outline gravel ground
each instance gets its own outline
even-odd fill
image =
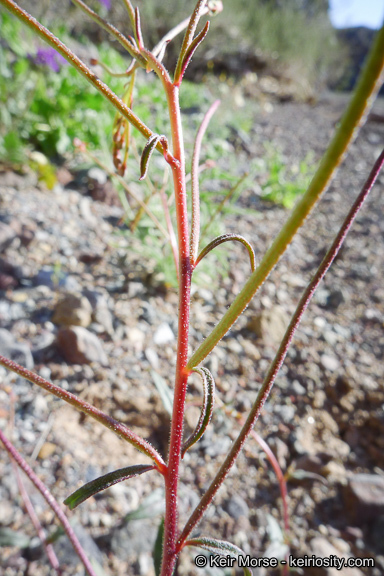
[[[153,382],[153,370],[171,384],[174,366],[177,294],[146,272],[126,236],[116,236],[115,230],[122,213],[121,208],[94,200],[69,184],[48,191],[38,185],[34,176],[4,172],[0,174],[0,288],[0,347],[45,377],[88,400],[148,438],[163,454],[166,450],[170,420]],[[288,539],[292,555],[374,557],[376,568],[313,569],[293,570],[292,574],[378,576],[384,572],[384,448],[383,331],[384,309],[383,174],[363,209],[336,262],[308,310],[256,430],[269,443],[288,479],[290,526]],[[374,115],[360,133],[334,183],[247,310],[205,363],[216,379],[217,396],[227,407],[226,411],[217,404],[211,425],[202,440],[184,457],[180,493],[180,523],[187,518],[235,437],[238,424],[228,409],[245,415],[272,359],[282,331],[299,298],[381,150],[384,141],[383,102],[377,102]],[[113,469],[144,462],[142,456],[111,433],[28,383],[0,369],[0,425],[60,502],[79,485]],[[107,490],[69,514],[87,550],[103,567],[106,575],[154,575],[150,556],[161,514],[162,481],[152,472]],[[253,557],[284,555],[281,530],[282,504],[276,477],[258,444],[252,438],[200,527],[199,533],[232,541]],[[263,155],[265,141],[280,150],[286,163],[296,163],[311,150],[318,161],[346,104],[346,97],[326,94],[315,104],[246,102],[255,120],[248,139],[239,134],[227,147],[237,152],[239,172],[249,163],[250,157]],[[22,505],[12,468],[4,451],[0,451],[0,526],[25,534],[29,543],[22,551],[16,546],[2,547],[0,573],[9,576],[25,574],[42,576],[51,573]],[[194,288],[191,327],[191,351],[222,315],[248,275],[249,264],[241,245],[230,249],[230,273],[213,286]],[[254,185],[246,190],[239,201],[244,215],[227,217],[227,232],[239,231],[255,246],[257,255],[263,253],[286,218],[288,211],[260,199],[259,191],[263,176],[257,173]],[[83,573],[63,536],[54,544],[66,576]],[[40,496],[26,481],[25,485],[43,526],[52,534],[56,522]],[[199,415],[200,383],[192,379],[186,415],[186,428],[192,430]],[[192,564],[196,553],[187,551],[181,556],[177,574],[225,574],[219,569],[199,570]],[[71,358],[75,333],[86,348]],[[126,516],[141,506],[141,520]],[[260,576],[275,573],[258,567],[253,573]],[[72,330],[74,324],[80,325],[82,333]]]

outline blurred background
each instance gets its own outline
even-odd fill
[[[210,33],[194,57],[188,72],[188,79],[196,83],[214,76],[222,82],[243,82],[254,95],[264,92],[284,100],[314,101],[324,89],[347,91],[352,89],[375,33],[383,20],[384,4],[376,0],[232,0],[224,2],[224,10],[218,18],[213,18]],[[0,160],[13,163],[25,158],[24,149],[30,145],[53,157],[72,149],[72,140],[75,134],[98,147],[103,145],[103,135],[110,124],[113,113],[103,119],[98,117],[97,127],[84,129],[83,117],[92,116],[92,110],[99,113],[103,107],[101,96],[82,92],[83,81],[59,59],[49,55],[49,51],[12,17],[0,8],[1,35],[0,40]],[[69,44],[86,62],[97,57],[116,70],[130,63],[122,53],[121,47],[68,0],[59,3],[48,0],[32,0],[21,3]],[[191,4],[190,0],[166,1],[147,0],[138,3],[141,11],[145,40],[148,46],[154,46],[160,37],[184,18]],[[106,0],[92,0],[89,4],[103,16],[129,34],[129,22],[123,3]],[[166,63],[172,70],[180,41],[180,36],[168,46],[165,58]],[[55,77],[46,78],[47,66],[55,72]],[[53,107],[52,93],[59,94]],[[68,117],[64,127],[61,121],[62,116]]]

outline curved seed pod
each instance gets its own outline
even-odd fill
[[[175,80],[175,85],[180,85],[181,82],[187,67],[193,55],[198,47],[207,35],[209,28],[210,23],[211,22],[207,21],[204,27],[198,35],[194,39],[189,46],[184,56],[181,67],[180,73]]]
[[[195,430],[183,445],[181,453],[182,459],[188,449],[199,440],[204,433],[212,417],[214,400],[215,388],[215,383],[211,372],[206,368],[198,368],[193,370],[201,376],[203,383],[204,394],[200,417]]]
[[[161,136],[157,134],[153,134],[148,140],[143,150],[141,157],[140,165],[140,169],[141,175],[139,179],[141,181],[146,177],[148,169],[149,161],[154,150],[161,139]]]
[[[189,20],[182,44],[177,63],[174,76],[175,80],[179,79],[184,58],[185,54],[193,39],[198,23],[206,8],[206,0],[198,0],[194,10]]]
[[[129,17],[131,22],[132,27],[135,28],[135,11],[130,1],[131,0],[123,0],[124,3],[128,12]]]
[[[114,485],[115,484],[156,468],[154,465],[134,465],[132,466],[117,470],[97,478],[94,480],[84,485],[70,495],[64,502],[71,510],[75,508],[80,504],[93,495]]]
[[[255,254],[253,248],[249,242],[244,238],[240,235],[234,234],[225,234],[216,238],[212,241],[201,251],[196,260],[195,266],[212,250],[219,245],[225,242],[230,241],[237,241],[243,244],[247,249],[249,254],[252,272],[254,272],[256,265],[256,261]]]
[[[142,37],[141,25],[139,8],[137,7],[136,6],[135,13],[135,33],[138,46],[141,51],[144,47],[143,36]]]
[[[198,537],[186,541],[185,544],[187,546],[194,546],[221,556],[229,556],[233,557],[237,559],[241,556],[246,556],[244,552],[237,546],[226,541],[218,540],[213,538],[203,537]],[[252,576],[252,572],[248,567],[243,567],[245,576]]]

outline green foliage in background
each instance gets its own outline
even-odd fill
[[[271,55],[283,64],[295,66],[308,82],[317,84],[326,78],[331,66],[333,67],[338,58],[338,44],[335,31],[332,27],[326,9],[326,2],[306,2],[298,0],[287,0],[283,2],[255,0],[251,3],[247,0],[232,0],[226,3],[226,9],[223,13],[223,18],[229,22],[235,22],[242,36],[247,39],[265,53]]]
[[[0,161],[19,167],[27,162],[50,189],[55,184],[54,167],[48,162],[40,162],[33,151],[38,150],[51,160],[73,151],[73,138],[80,138],[112,171],[111,146],[110,136],[115,115],[112,108],[105,107],[103,97],[90,88],[71,66],[61,63],[56,72],[47,74],[46,66],[35,62],[41,44],[17,20],[4,11],[0,11],[1,34],[0,53]],[[250,162],[248,177],[243,179],[232,195],[231,190],[241,178],[229,144],[231,126],[235,124],[247,135],[252,126],[251,117],[240,110],[236,112],[232,110],[230,115],[222,111],[214,118],[204,143],[202,160],[211,159],[214,166],[201,172],[202,228],[206,241],[225,232],[222,218],[215,217],[217,210],[221,213],[241,211],[236,201],[246,187],[251,188],[260,173],[266,174],[261,187],[261,196],[290,209],[298,195],[304,191],[309,181],[310,172],[308,158],[296,168],[285,167],[280,154],[267,149],[264,159]],[[171,137],[167,132],[167,103],[159,83],[147,76],[146,82],[135,82],[133,108],[138,116],[158,133]],[[152,262],[154,271],[158,273],[166,284],[174,285],[176,280],[173,270],[171,253],[168,243],[161,240],[159,232],[150,218],[145,214],[140,218],[135,234],[140,243],[140,252]],[[184,81],[180,104],[185,116],[187,155],[191,159],[194,136],[204,113],[213,99],[208,87]],[[96,47],[84,39],[84,50],[88,57],[96,55],[111,71],[122,72],[129,63],[118,51],[105,42]],[[126,182],[135,182],[152,212],[162,221],[163,210],[159,196],[151,194],[147,181],[138,184],[137,157],[130,151],[126,178]],[[196,274],[202,283],[210,282],[212,259],[220,259],[220,267],[225,274],[228,264],[223,251],[218,251],[198,267]],[[146,18],[145,22],[165,21],[166,5],[148,1],[144,7],[155,19]],[[165,165],[161,157],[154,157],[151,178],[155,187],[160,189]],[[119,94],[124,94],[124,79],[114,77],[100,69],[99,74]],[[71,43],[64,28],[56,31],[66,42]],[[127,213],[127,225],[135,216],[135,209]],[[139,155],[142,144],[141,139],[137,139]],[[272,12],[268,22],[275,22]],[[234,0],[234,5],[241,4],[241,0]],[[171,184],[166,192],[170,194]]]
[[[265,158],[261,161],[264,166],[266,177],[261,185],[261,198],[283,206],[288,209],[291,209],[299,196],[305,192],[315,171],[312,153],[308,154],[305,159],[294,165],[287,165],[281,153],[275,150],[270,147],[266,147],[266,153]]]

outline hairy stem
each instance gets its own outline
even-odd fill
[[[179,265],[179,294],[177,354],[173,410],[169,445],[167,474],[165,475],[166,507],[164,526],[163,557],[162,561],[161,576],[171,576],[177,559],[176,542],[178,534],[178,486],[183,434],[183,424],[188,374],[186,368],[188,353],[191,269],[189,247],[189,237],[186,195],[184,146],[179,103],[179,88],[172,85],[166,88],[171,126],[173,150],[173,155],[176,160],[172,167],[175,194],[176,214],[178,241]]]
[[[24,472],[44,498],[55,514],[61,523],[67,535],[82,563],[90,576],[97,576],[87,556],[71,526],[67,518],[61,509],[59,504],[49,491],[41,480],[36,475],[31,468],[18,452],[11,442],[7,439],[0,429],[0,440],[4,446],[9,455]]]
[[[139,55],[132,44],[129,39],[124,36],[121,32],[112,25],[105,20],[90,8],[81,0],[73,0],[73,2],[101,27],[112,35],[128,52],[134,59],[140,59]],[[144,59],[141,59],[141,65],[145,65]]]
[[[73,66],[77,69],[79,73],[99,91],[132,125],[136,127],[141,134],[147,139],[152,136],[153,133],[113,91],[73,53],[70,49],[45,27],[27,12],[19,6],[12,0],[0,0],[0,4],[4,6],[17,17],[36,33],[46,42],[56,50]],[[160,141],[156,148],[163,153],[163,145]]]
[[[200,205],[199,182],[199,165],[202,140],[211,119],[220,104],[220,100],[216,100],[211,106],[205,115],[196,135],[193,152],[191,174],[192,202],[191,233],[190,244],[191,260],[193,265],[197,258],[198,253],[200,230]]]
[[[58,576],[61,576],[62,573],[59,562],[52,544],[48,543],[45,532],[36,513],[23,482],[17,464],[12,457],[12,462],[19,491],[26,511],[45,550],[49,562],[52,568],[54,569]]]
[[[188,363],[188,369],[194,368],[207,356],[226,333],[245,309],[287,248],[297,231],[301,226],[324,190],[328,187],[335,173],[347,150],[357,135],[359,129],[363,123],[382,82],[384,69],[384,26],[378,33],[376,39],[357,87],[348,107],[332,140],[326,151],[305,195],[298,201],[291,214],[258,266],[219,323],[194,353]]]
[[[165,463],[160,455],[151,444],[132,431],[123,424],[104,413],[90,404],[71,393],[57,386],[33,372],[0,355],[0,365],[1,365],[40,387],[73,406],[78,410],[88,415],[114,432],[123,439],[135,446],[138,450],[151,458],[156,464],[159,471],[164,475],[166,468]]]
[[[258,394],[255,402],[238,437],[233,444],[224,462],[198,505],[187,522],[185,527],[178,541],[178,550],[182,549],[191,532],[201,519],[207,508],[225,479],[238,456],[244,444],[260,415],[262,409],[269,395],[303,315],[316,290],[338,253],[350,228],[375,182],[378,175],[384,164],[384,150],[376,162],[365,184],[344,221],[335,239],[300,300],[275,357],[270,367]]]

